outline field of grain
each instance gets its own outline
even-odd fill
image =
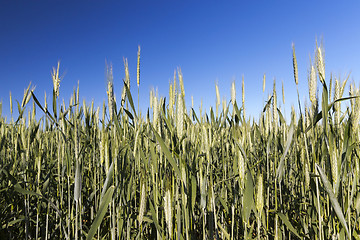
[[[136,112],[140,100],[134,101],[130,92],[130,82],[127,61],[124,61],[125,69],[124,86],[119,99],[115,98],[111,65],[107,69],[108,85],[107,89],[108,101],[102,108],[95,108],[93,103],[80,102],[79,86],[67,103],[58,99],[60,89],[59,64],[52,72],[54,87],[50,102],[40,102],[37,93],[29,86],[25,92],[22,101],[17,103],[18,117],[7,120],[0,114],[0,239],[320,239],[360,239],[359,140],[360,96],[360,90],[354,83],[350,83],[349,96],[343,98],[347,81],[331,77],[325,78],[325,66],[322,46],[317,46],[308,76],[310,104],[296,103],[297,113],[292,109],[290,121],[286,121],[278,106],[278,94],[274,88],[265,105],[258,121],[250,121],[246,114],[244,81],[242,87],[241,99],[237,96],[233,82],[230,102],[220,102],[219,86],[215,86],[217,101],[207,114],[186,107],[184,86],[181,71],[177,73],[169,87],[169,95],[166,99],[150,91],[150,108],[144,113]],[[296,56],[293,48],[294,79],[297,87],[298,83]],[[140,88],[140,47],[138,61],[137,87]],[[345,100],[351,103],[344,112],[341,106]],[[12,110],[14,101],[10,99]]]

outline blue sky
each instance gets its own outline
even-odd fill
[[[257,118],[272,87],[275,78],[280,99],[282,82],[284,82],[286,115],[290,112],[291,104],[297,106],[296,88],[293,76],[291,43],[295,43],[299,69],[299,87],[301,100],[308,99],[307,82],[307,74],[309,63],[309,56],[314,57],[315,40],[323,39],[325,51],[326,75],[328,80],[331,72],[342,79],[351,71],[351,77],[358,85],[360,81],[360,2],[356,1],[158,1],[62,1],[58,0],[38,1],[14,1],[2,0],[0,4],[0,100],[3,104],[3,116],[9,116],[9,91],[21,103],[23,92],[30,82],[36,87],[35,94],[43,102],[45,90],[50,96],[53,85],[50,73],[53,66],[57,66],[57,60],[61,61],[60,73],[66,73],[60,85],[60,99],[64,99],[67,104],[74,88],[80,81],[80,97],[88,102],[94,100],[96,106],[101,106],[106,97],[105,60],[113,64],[115,94],[120,97],[124,75],[123,57],[128,58],[133,97],[137,100],[136,73],[137,46],[141,45],[141,64],[140,109],[144,114],[149,105],[149,93],[152,88],[157,88],[160,96],[168,96],[169,81],[173,79],[174,70],[180,67],[183,73],[187,106],[191,104],[191,96],[194,96],[195,109],[199,108],[202,99],[207,112],[210,106],[215,106],[215,82],[218,82],[221,96],[230,101],[231,82],[235,79],[237,90],[237,100],[241,102],[241,80],[243,75],[245,80],[245,102],[247,114]],[[266,91],[262,93],[262,75],[266,73]]]

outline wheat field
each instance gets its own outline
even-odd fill
[[[286,121],[279,107],[275,80],[273,90],[265,104],[258,121],[250,121],[246,115],[244,78],[242,82],[241,98],[236,97],[235,81],[232,85],[231,102],[222,101],[216,84],[216,106],[206,113],[186,107],[184,85],[181,71],[174,75],[174,80],[170,84],[168,98],[161,97],[154,91],[150,91],[150,106],[145,113],[137,112],[130,90],[130,80],[127,60],[124,61],[125,75],[120,99],[115,98],[111,65],[107,69],[107,103],[101,108],[95,108],[93,103],[80,102],[79,85],[68,103],[59,100],[60,82],[60,65],[53,69],[52,76],[54,86],[51,101],[40,102],[36,91],[29,85],[25,91],[22,101],[17,103],[18,117],[7,120],[0,114],[0,239],[320,239],[360,239],[359,143],[360,89],[352,82],[348,93],[344,94],[347,80],[330,76],[325,79],[325,66],[322,46],[317,46],[308,74],[309,104],[298,103],[292,108],[290,121]],[[298,87],[298,71],[294,45],[293,48],[294,83]],[[139,46],[136,87],[140,88],[140,50]],[[345,101],[350,103],[345,112],[341,106]],[[267,80],[264,74],[263,91]],[[11,112],[14,100],[10,97]]]

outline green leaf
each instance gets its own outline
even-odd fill
[[[25,108],[21,109],[21,107],[18,101],[17,102],[19,115],[15,123],[16,126],[22,117],[25,110]]]
[[[10,227],[14,225],[19,222],[24,221],[26,220],[24,216],[20,216],[20,218],[14,220],[7,223],[6,226],[4,223],[3,228],[5,228]]]
[[[124,85],[126,90],[126,94],[129,101],[131,107],[133,111],[136,118],[137,118],[137,117],[133,101],[131,93],[129,89],[129,87],[124,80]]]
[[[254,207],[254,194],[253,196],[254,190],[254,185],[251,173],[251,172],[248,167],[247,169],[246,180],[244,193],[243,202],[243,220],[244,222],[248,222],[250,215],[251,211]]]
[[[114,124],[118,133],[121,134],[122,132],[120,124],[117,116],[115,115],[113,118]]]
[[[221,224],[219,220],[217,223],[217,227],[219,227],[222,232],[225,236],[226,239],[230,239],[230,235],[226,230]]]
[[[284,152],[282,156],[276,172],[276,175],[280,183],[281,179],[285,164],[284,165],[286,154],[287,156],[288,151],[289,151],[293,136],[294,131],[294,127],[295,126],[291,125],[288,135],[288,138],[286,143],[286,147]]]
[[[33,99],[40,109],[54,122],[55,122],[55,120],[47,110],[47,109],[45,110],[40,103],[33,92],[32,90],[31,92]]]
[[[31,129],[30,140],[30,144],[32,143],[35,137],[40,125],[40,121]]]
[[[29,85],[25,91],[24,94],[21,106],[23,109],[29,101],[31,97],[28,93],[29,93],[30,85],[31,87],[31,83],[30,81]]]
[[[57,97],[55,92],[53,89],[53,110],[54,118],[57,119],[57,99],[56,101]]]
[[[210,118],[212,123],[215,123],[215,118],[212,106],[210,109]]]
[[[194,209],[196,197],[197,183],[196,178],[193,174],[191,177],[191,210],[193,211]]]
[[[106,179],[103,185],[103,188],[101,194],[101,198],[105,195],[108,189],[112,182],[114,170],[114,161],[113,161],[110,166],[109,171],[106,177]]]
[[[109,204],[112,199],[112,197],[115,187],[113,186],[111,186],[107,191],[103,198],[101,200],[100,206],[96,216],[93,222],[89,231],[86,240],[93,239],[93,238],[103,219],[107,211],[108,207]]]
[[[22,194],[27,195],[27,194],[30,195],[39,197],[43,198],[43,196],[41,194],[31,191],[21,188],[20,184],[16,184],[14,187],[14,190]]]
[[[158,222],[157,216],[153,205],[152,201],[149,201],[150,211],[152,216],[152,220],[154,221],[156,229],[161,233],[163,231],[161,227]]]
[[[355,205],[355,209],[358,216],[360,213],[360,192],[358,192],[357,196],[354,203]]]
[[[198,124],[202,124],[201,123],[198,118],[196,114],[194,109],[192,107],[193,119],[194,120],[196,120]]]
[[[132,112],[130,112],[124,108],[125,113],[128,115],[131,120],[134,120],[134,118],[132,114],[130,113]]]
[[[82,182],[80,166],[80,164],[78,161],[76,164],[75,178],[74,189],[74,200],[78,202],[80,198],[81,194]]]
[[[165,112],[163,111],[161,111],[162,117],[161,119],[164,120],[165,126],[171,133],[175,131],[173,131],[174,126],[173,125],[169,119],[168,117],[167,119]]]
[[[27,195],[35,196],[40,198],[48,202],[53,209],[61,216],[63,214],[60,211],[53,202],[48,199],[42,195],[43,194],[38,193],[28,190],[22,188],[19,183],[18,183],[14,185],[14,190],[22,194]]]
[[[328,91],[325,82],[323,82],[322,100],[321,107],[322,107],[322,111],[323,127],[323,131],[325,135],[327,134],[326,129],[327,129],[328,115],[329,108],[328,105]]]
[[[225,112],[221,112],[223,113],[220,115],[222,118],[223,119],[218,121],[221,121],[221,128],[226,126],[226,121],[228,113],[229,107],[231,105],[227,105]]]
[[[152,126],[153,125],[150,125],[154,133],[156,138],[160,145],[162,150],[163,150],[166,157],[169,162],[173,168],[176,174],[178,175],[179,179],[181,179],[181,174],[179,168],[177,164],[173,158],[171,154],[169,149],[166,147],[165,143],[158,133],[155,130]]]
[[[31,94],[35,102],[41,110],[45,113],[46,113],[46,112],[38,100],[32,90],[31,93]]]
[[[305,133],[307,132],[313,127],[317,124],[317,122],[321,120],[322,118],[322,111],[321,111],[314,117],[313,124],[311,124],[306,128]],[[303,118],[302,121],[304,121]]]
[[[263,112],[266,112],[267,108],[269,108],[272,101],[273,96],[271,96],[269,100],[267,102],[264,108],[263,107]]]
[[[0,152],[1,152],[5,142],[5,136],[2,136],[0,142]]]
[[[356,231],[353,231],[352,235],[356,240],[360,240],[360,237]]]
[[[283,214],[284,213],[278,212],[277,214],[280,218],[282,221],[291,232],[299,238],[301,239],[301,237],[296,230],[292,225],[288,219],[288,217]]]
[[[282,114],[279,108],[277,108],[278,115],[281,123],[282,124],[286,125],[286,123],[285,119]]]
[[[339,203],[333,192],[333,189],[327,177],[320,166],[317,164],[315,164],[318,171],[320,175],[320,177],[327,192],[330,198],[330,200],[335,211],[335,212],[344,228],[345,228],[347,235],[350,236],[349,233],[348,227],[343,213]]]
[[[351,97],[341,98],[336,100],[329,105],[326,100],[326,104],[327,108],[326,109],[324,105],[323,109],[322,107],[323,111],[321,111],[315,116],[313,121],[313,125],[310,125],[307,127],[305,132],[308,132],[312,127],[316,125],[316,123],[322,119],[324,114],[323,113],[324,109],[328,111],[331,109],[334,104],[334,103],[343,101],[348,100],[355,98],[356,98],[360,97],[360,96],[355,96]],[[327,97],[327,91],[325,97]],[[327,117],[327,114],[326,115]]]

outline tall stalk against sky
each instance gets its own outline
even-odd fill
[[[137,79],[138,95],[138,111],[140,111],[140,103],[139,105],[140,99],[140,93],[139,89],[140,85],[140,45],[138,46],[137,61]]]

